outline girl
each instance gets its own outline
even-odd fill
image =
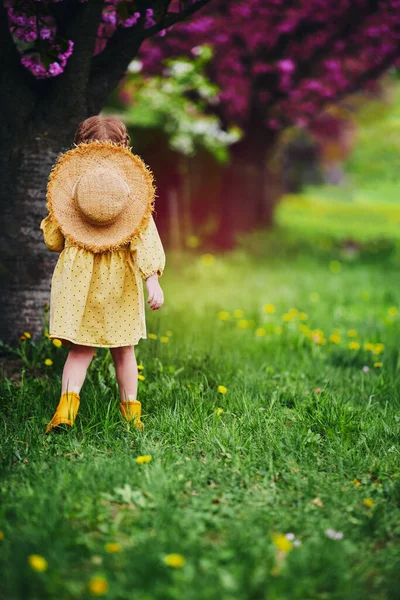
[[[79,126],[74,137],[75,147],[59,157],[51,172],[47,189],[47,206],[49,213],[40,224],[48,250],[60,253],[52,278],[50,304],[49,337],[60,339],[62,344],[70,347],[62,376],[61,397],[55,413],[46,428],[46,434],[61,424],[73,426],[80,402],[80,392],[96,347],[109,347],[115,366],[121,399],[120,408],[124,418],[142,430],[141,404],[136,398],[138,373],[134,349],[140,338],[146,338],[145,311],[142,279],[145,279],[148,293],[147,303],[152,310],[158,310],[164,302],[163,292],[158,281],[165,267],[165,253],[152,214],[154,207],[154,188],[151,172],[139,157],[132,154],[128,145],[130,140],[124,124],[115,118],[94,116],[83,121]]]

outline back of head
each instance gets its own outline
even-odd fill
[[[97,141],[109,141],[121,144],[122,146],[129,147],[130,137],[123,122],[113,117],[107,117],[93,116],[81,122],[78,127],[75,134],[74,139],[75,144],[79,144],[82,142]]]

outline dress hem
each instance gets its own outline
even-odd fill
[[[68,341],[78,345],[86,346],[91,347],[97,347],[112,348],[117,347],[137,345],[140,339],[147,339],[147,335],[141,336],[134,342],[130,341],[131,342],[124,342],[120,344],[111,344],[105,345],[107,344],[89,343],[85,343],[75,340],[64,335],[49,334],[49,339],[59,339]]]

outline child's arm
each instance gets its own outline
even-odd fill
[[[152,310],[156,310],[162,306],[164,299],[162,289],[157,278],[162,276],[165,267],[166,257],[158,231],[152,216],[151,216],[148,228],[137,236],[131,243],[131,250],[136,250],[136,259],[139,272],[142,278],[146,280],[146,285],[148,292],[148,298],[147,302]]]
[[[40,228],[42,230],[45,244],[50,251],[59,252],[63,251],[65,239],[63,235],[57,226],[52,219],[50,214],[41,221]]]

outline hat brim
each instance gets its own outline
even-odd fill
[[[54,221],[64,235],[71,243],[94,253],[117,250],[127,243],[134,237],[147,229],[154,208],[155,190],[152,172],[139,156],[133,154],[130,148],[124,147],[114,142],[97,141],[83,142],[59,156],[50,173],[47,189],[47,207]],[[78,178],[88,169],[105,164],[119,169],[130,189],[129,200],[125,208],[113,223],[105,227],[92,225],[84,219],[73,199],[73,188]]]

